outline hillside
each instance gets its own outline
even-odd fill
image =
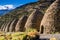
[[[0,29],[4,23],[4,25],[8,24],[8,21],[9,23],[12,19],[13,22],[14,19],[18,19],[23,15],[28,15],[29,16],[34,10],[35,9],[39,9],[39,11],[40,11],[44,14],[46,10],[54,0],[50,1],[52,0],[48,1],[40,1],[32,3],[30,3],[23,5],[19,7],[18,7],[5,15],[0,17]]]

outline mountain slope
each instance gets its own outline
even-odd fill
[[[19,18],[23,15],[28,15],[28,17],[30,13],[31,15],[31,12],[35,9],[39,9],[39,11],[42,11],[40,12],[45,13],[45,11],[50,5],[54,0],[50,0],[52,1],[40,1],[36,2],[23,5],[19,7],[18,7],[7,14],[3,16],[0,17],[0,23],[1,21],[0,25],[0,27],[3,23],[8,22],[12,19]]]
[[[7,13],[11,11],[12,10],[0,10],[0,16],[5,15]]]

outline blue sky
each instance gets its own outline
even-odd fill
[[[32,2],[36,2],[38,0],[0,0],[0,10],[8,8],[11,9],[13,9],[21,5]]]

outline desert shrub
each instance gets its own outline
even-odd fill
[[[55,32],[55,34],[60,34],[60,32]]]
[[[34,29],[29,29],[24,32],[11,32],[13,33],[7,32],[9,33],[0,32],[0,34],[3,36],[0,36],[0,40],[32,40],[38,37],[36,36],[38,32]]]
[[[5,40],[5,37],[4,36],[0,36],[0,40]]]
[[[39,35],[35,35],[35,37],[32,37],[28,35],[27,35],[22,39],[25,40],[40,40],[39,37]]]
[[[50,40],[58,40],[55,38],[50,38]]]
[[[16,32],[12,34],[10,35],[12,35],[12,39],[13,39],[16,40],[14,39],[22,40],[23,38],[26,34],[25,32]]]
[[[25,31],[28,32],[37,32],[37,30],[32,28],[29,28]]]
[[[53,32],[50,34],[60,34],[60,32]]]

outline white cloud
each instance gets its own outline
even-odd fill
[[[7,9],[5,7],[0,5],[0,10],[5,9]]]
[[[14,6],[12,5],[3,5],[6,7],[10,9],[14,9]]]
[[[13,9],[15,8],[14,5],[0,5],[0,10],[10,9],[8,10]]]

